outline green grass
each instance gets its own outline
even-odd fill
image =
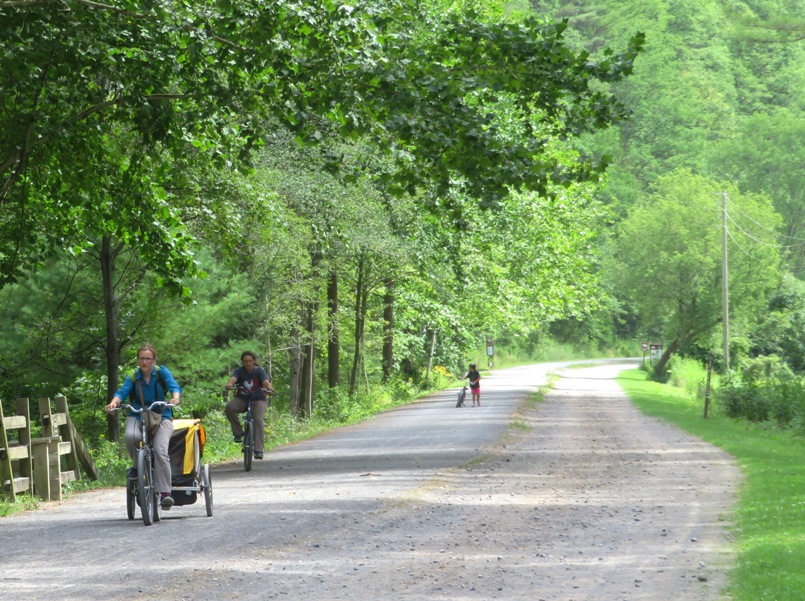
[[[27,494],[19,494],[16,503],[12,503],[5,499],[0,499],[0,517],[6,517],[23,511],[35,509],[39,507],[39,500]]]
[[[708,419],[703,419],[703,401],[695,399],[683,390],[648,381],[644,372],[633,370],[622,373],[617,380],[635,404],[645,413],[662,419],[723,449],[736,458],[745,478],[739,494],[733,529],[737,565],[729,574],[727,592],[734,601],[800,601],[805,599],[805,483],[805,443],[803,439],[769,426],[733,420],[720,415],[712,406]]]

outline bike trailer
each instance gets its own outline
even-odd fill
[[[173,491],[181,491],[182,494],[172,494],[176,505],[193,504],[196,500],[196,494],[199,489],[200,472],[204,446],[206,442],[206,433],[199,419],[173,419],[174,430],[169,445],[169,451],[172,479],[171,483]]]

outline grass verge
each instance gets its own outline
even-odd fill
[[[734,549],[736,553],[736,565],[728,576],[727,594],[735,601],[800,601],[805,598],[805,468],[805,441],[787,432],[780,431],[767,424],[757,424],[729,419],[711,409],[708,419],[703,419],[703,403],[682,390],[648,381],[645,373],[638,370],[624,371],[617,380],[633,402],[645,413],[667,421],[694,435],[721,448],[735,457],[745,477],[734,516]]]
[[[39,508],[39,500],[27,494],[21,494],[15,503],[12,503],[4,499],[0,499],[0,517],[5,517],[25,511]]]

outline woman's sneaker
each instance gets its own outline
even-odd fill
[[[163,510],[167,510],[171,509],[174,504],[174,500],[169,493],[162,493],[160,505]]]

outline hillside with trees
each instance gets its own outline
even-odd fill
[[[617,43],[636,29],[646,33],[645,50],[635,62],[633,76],[613,86],[618,99],[631,110],[628,119],[608,130],[584,136],[579,147],[588,156],[611,155],[606,183],[596,197],[611,211],[615,227],[605,228],[603,280],[620,313],[613,327],[622,334],[665,343],[664,365],[674,351],[703,360],[712,352],[717,365],[724,366],[721,332],[722,247],[719,238],[726,228],[729,284],[734,302],[730,308],[731,356],[734,364],[772,351],[768,334],[770,306],[779,307],[779,291],[785,278],[801,279],[805,245],[803,206],[805,150],[801,133],[805,120],[805,45],[793,35],[774,38],[757,32],[771,32],[769,23],[789,23],[794,30],[802,22],[803,8],[799,3],[741,2],[601,2],[533,2],[538,13],[569,20],[569,39],[595,53],[604,40]],[[685,316],[711,311],[713,316],[679,337]],[[786,285],[788,308],[798,314],[802,300],[799,284]],[[783,357],[791,365],[802,365],[799,352]],[[692,292],[706,281],[707,291]],[[599,319],[593,325],[600,332]]]
[[[256,351],[274,379],[280,415],[350,420],[375,403],[403,399],[482,356],[487,337],[515,358],[532,360],[554,342],[594,353],[636,353],[640,339],[664,342],[667,353],[720,360],[722,198],[727,195],[734,362],[777,353],[795,371],[805,364],[798,326],[803,307],[805,134],[805,46],[795,38],[769,44],[749,35],[771,17],[802,18],[799,3],[586,1],[512,2],[378,0],[358,3],[247,0],[236,3],[117,2],[0,2],[0,179],[0,399],[64,394],[76,405],[83,433],[94,443],[117,437],[117,423],[100,412],[143,341],[152,342],[184,387],[188,406],[197,416],[219,415],[221,386],[244,349]]]
[[[2,315],[0,325],[1,398],[63,394],[87,410],[84,426],[90,439],[98,438],[99,407],[114,391],[138,344],[150,340],[181,380],[189,408],[200,416],[220,407],[220,388],[244,347],[258,352],[282,392],[275,404],[295,418],[356,413],[376,395],[394,397],[428,383],[432,370],[457,371],[488,336],[528,339],[555,318],[583,314],[597,296],[589,244],[596,234],[597,202],[592,198],[604,165],[579,155],[568,140],[622,120],[626,108],[600,86],[626,78],[643,41],[639,33],[599,61],[565,43],[566,24],[490,5],[377,1],[354,6],[328,2],[247,2],[199,6],[167,0],[147,3],[32,3],[0,2],[0,35],[8,49],[1,60],[0,174]],[[117,438],[117,419],[109,419],[106,436]]]

